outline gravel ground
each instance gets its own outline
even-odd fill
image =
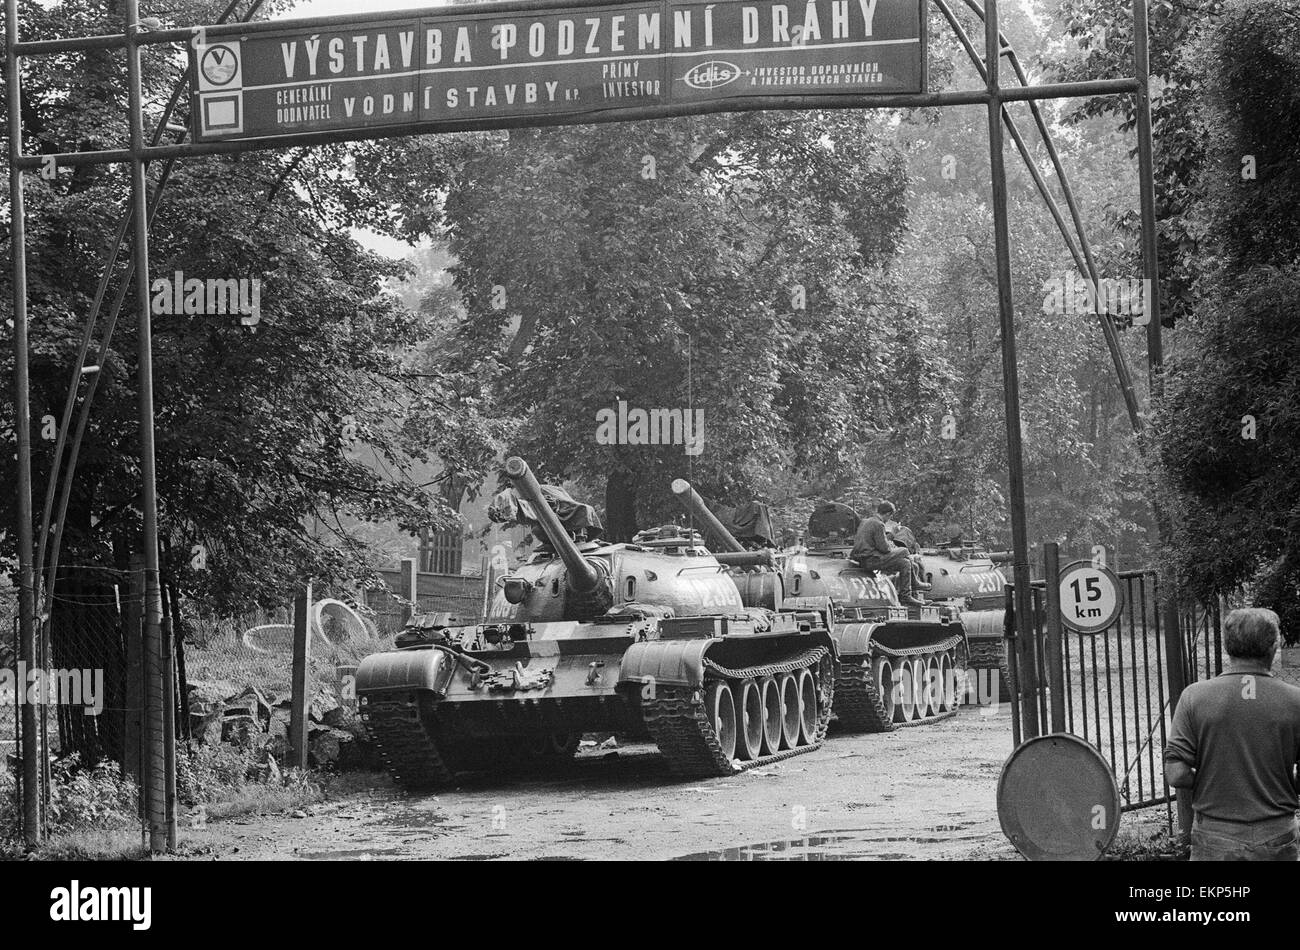
[[[816,752],[730,778],[683,782],[673,777],[652,745],[586,751],[558,772],[505,779],[469,778],[461,787],[428,796],[405,795],[381,775],[350,778],[350,791],[334,791],[327,801],[287,815],[252,816],[183,831],[184,851],[194,859],[622,859],[725,858],[741,860],[926,859],[1018,859],[1001,832],[994,802],[999,771],[1011,750],[1010,712],[1005,706],[997,709],[963,707],[955,718],[883,735],[834,736]],[[1130,841],[1146,838],[1164,825],[1164,806],[1124,815],[1120,835]],[[1284,651],[1278,675],[1300,686],[1300,647]]]
[[[815,859],[938,859],[1016,856],[1000,833],[994,797],[999,770],[1011,749],[1009,712],[1004,708],[991,714],[967,706],[955,718],[883,735],[833,737],[818,751],[733,777],[699,781],[675,780],[652,745],[586,752],[552,776],[468,780],[462,787],[429,796],[407,796],[377,775],[373,786],[297,812],[302,817],[259,816],[185,830],[182,843],[195,857],[227,859],[661,859],[699,857]]]

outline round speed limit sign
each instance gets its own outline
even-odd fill
[[[1116,575],[1109,568],[1096,566],[1087,560],[1070,564],[1061,570],[1059,586],[1060,606],[1063,624],[1079,633],[1096,634],[1110,627],[1118,618],[1123,606],[1122,588]]]

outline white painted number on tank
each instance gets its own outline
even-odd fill
[[[851,595],[861,599],[881,599],[887,597],[882,592],[874,578],[858,577],[845,578],[846,584],[851,590]]]
[[[1002,576],[996,572],[982,572],[975,575],[977,586],[977,593],[995,593],[1002,590],[1003,582]]]

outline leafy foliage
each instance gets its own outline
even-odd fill
[[[493,453],[493,436],[424,354],[438,321],[406,307],[386,287],[406,273],[405,265],[367,251],[348,234],[355,227],[396,232],[385,205],[352,173],[349,151],[335,146],[188,160],[177,165],[152,225],[152,277],[260,280],[261,321],[250,328],[236,314],[154,315],[153,338],[160,515],[169,554],[166,569],[187,589],[223,609],[282,600],[284,589],[309,577],[325,584],[364,576],[371,570],[364,525],[388,521],[407,531],[456,523],[429,470],[480,472]],[[60,416],[81,330],[127,193],[125,175],[102,165],[62,174],[55,181],[27,177],[33,417]],[[101,372],[68,517],[64,562],[122,562],[139,537],[135,306],[129,294]],[[126,139],[123,62],[108,53],[38,58],[24,84],[24,128],[29,152],[54,152],[119,145]],[[116,3],[67,0],[58,4],[24,4],[23,33],[29,39],[69,33],[113,33],[121,24]],[[162,100],[178,77],[179,62],[150,54],[146,74],[149,123],[159,120]],[[176,22],[212,22],[217,4],[188,0],[168,12]],[[36,505],[49,473],[53,442],[36,438]],[[12,392],[8,386],[0,397],[0,433],[13,442]],[[14,460],[2,453],[0,480],[12,482]],[[12,349],[5,343],[0,368],[8,377]],[[13,531],[5,531],[5,554],[12,551]],[[0,290],[9,302],[8,266]]]
[[[901,299],[884,268],[900,241],[906,183],[901,162],[878,119],[841,113],[763,114],[525,132],[465,141],[439,217],[428,205],[442,196],[399,197],[404,219],[445,224],[466,314],[454,334],[453,368],[492,390],[480,393],[520,422],[513,446],[549,473],[604,487],[616,533],[678,513],[666,490],[671,477],[688,473],[716,498],[766,493],[765,472],[778,465],[832,469],[842,464],[844,447],[872,428],[915,416],[927,389],[892,395],[884,367],[903,358],[908,341],[877,318]],[[606,446],[595,443],[596,413],[622,399],[635,408],[703,408],[705,415],[705,453],[692,460],[680,446]],[[409,179],[399,155],[388,166]]]
[[[1295,331],[1300,312],[1300,187],[1293,172],[1300,160],[1300,128],[1277,119],[1300,95],[1300,13],[1289,3],[1263,0],[1254,4],[1227,3],[1218,22],[1187,55],[1188,67],[1204,75],[1206,95],[1197,116],[1207,155],[1197,180],[1204,198],[1197,211],[1206,223],[1200,308],[1191,323],[1192,344],[1169,372],[1167,401],[1159,420],[1162,458],[1173,504],[1180,511],[1175,562],[1183,581],[1203,595],[1226,591],[1256,578],[1258,601],[1279,610],[1293,639],[1300,627],[1300,453],[1300,340]],[[1244,175],[1244,156],[1257,156],[1256,179]]]

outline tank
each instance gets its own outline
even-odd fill
[[[865,571],[848,558],[853,538],[852,532],[829,531],[810,538],[808,547],[775,553],[777,581],[786,609],[822,609],[829,618],[835,647],[835,716],[841,729],[858,732],[886,732],[902,727],[932,722],[955,714],[965,692],[964,670],[968,653],[966,634],[957,604],[944,602],[910,607],[900,605],[896,588],[888,576]],[[728,534],[727,529],[686,481],[678,478],[671,486],[675,495],[711,535]],[[764,588],[762,584],[737,582],[743,592]],[[749,567],[735,570],[753,574],[757,569]],[[733,536],[729,543],[744,548]]]
[[[835,647],[823,615],[814,610],[746,607],[728,569],[771,563],[768,552],[724,552],[725,567],[696,534],[673,526],[640,532],[631,543],[607,544],[562,521],[523,459],[510,458],[505,466],[521,521],[530,525],[545,544],[499,584],[487,616],[468,624],[440,614],[415,616],[398,639],[398,649],[365,657],[355,676],[360,711],[391,772],[406,788],[421,789],[449,785],[462,771],[503,768],[524,762],[571,755],[584,732],[655,741],[671,770],[687,778],[724,775],[820,747],[830,720],[834,686]]]
[[[979,677],[985,676],[979,671],[988,670],[997,680],[996,697],[1003,702],[1011,699],[1005,636],[1005,588],[1008,581],[998,565],[1012,560],[1009,552],[989,552],[972,542],[955,539],[956,543],[940,548],[923,548],[920,555],[923,577],[930,586],[928,598],[955,608],[967,637],[969,653],[968,666]],[[981,682],[977,685],[982,697],[993,698],[994,688]]]

